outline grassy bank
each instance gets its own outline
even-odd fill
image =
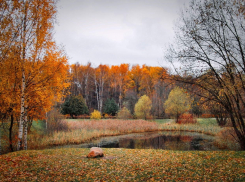
[[[106,156],[103,158],[91,159],[85,158],[90,149],[49,149],[51,150],[29,151],[23,151],[11,153],[0,156],[0,177],[1,181],[155,181],[241,181],[245,181],[245,152],[231,152],[226,151],[212,152],[207,151],[203,152],[171,151],[147,149],[142,150],[136,149],[103,149]]]
[[[135,120],[122,120],[115,119],[111,120],[66,120],[67,123],[70,130],[69,132],[58,132],[54,133],[52,137],[46,137],[42,140],[49,144],[54,145],[73,144],[77,144],[87,142],[93,139],[105,136],[113,136],[123,134],[144,132],[155,131],[184,131],[197,132],[212,135],[214,136],[222,130],[217,124],[213,122],[215,119],[200,119],[197,124],[175,124],[174,120],[170,119],[160,120],[155,121]]]
[[[214,118],[209,118],[207,119],[198,119],[196,124],[175,124],[173,119],[158,120],[154,121],[136,120],[120,120],[116,119],[102,120],[64,120],[65,125],[67,125],[68,131],[63,131],[55,132],[51,134],[47,134],[45,131],[46,125],[42,121],[34,122],[31,131],[28,135],[28,149],[43,149],[58,145],[79,144],[89,142],[94,139],[99,138],[105,136],[112,136],[131,133],[135,133],[153,131],[187,131],[203,133],[215,136],[217,136],[217,145],[222,147],[222,148],[226,149],[229,143],[233,144],[233,140],[229,142],[229,139],[224,141],[223,136],[227,135],[227,133],[221,136],[218,136],[224,129],[218,126]],[[6,129],[5,138],[2,142],[2,146],[8,147],[8,134]],[[13,145],[17,143],[17,139],[15,136]],[[17,137],[17,125],[15,128],[15,134]]]

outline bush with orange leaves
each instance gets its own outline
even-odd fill
[[[194,115],[190,114],[185,113],[185,114],[180,115],[176,122],[176,123],[181,124],[196,124],[197,123],[197,119],[192,116]]]

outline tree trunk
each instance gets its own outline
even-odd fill
[[[176,122],[177,124],[179,120],[179,113],[177,111],[176,115],[176,119],[177,117]]]
[[[19,123],[18,138],[17,151],[22,150],[23,146],[23,125],[25,121],[25,74],[23,69],[22,71],[22,82],[21,97],[21,106],[20,121]]]
[[[27,132],[29,133],[32,126],[33,118],[29,117],[27,124]]]
[[[97,82],[95,77],[95,90],[97,103],[98,111],[99,109],[99,96]]]
[[[225,126],[227,122],[227,118],[222,116],[218,117],[216,117],[216,120],[219,126],[221,127]]]
[[[48,129],[48,115],[46,111],[46,117],[45,122],[46,120],[45,124],[46,122],[46,132]]]
[[[241,126],[239,130],[237,122],[238,123],[243,123],[243,121],[238,121],[240,120],[238,117],[237,119],[234,115],[234,113],[230,112],[230,117],[233,127],[238,138],[238,141],[240,145],[242,151],[243,150],[244,152],[245,148],[245,139],[244,132],[243,128],[244,129],[243,127],[242,129]],[[241,120],[243,120],[243,118],[241,118]],[[238,114],[239,116],[239,113]]]
[[[25,116],[25,120],[23,124],[24,128],[24,150],[27,150],[27,135],[28,127],[27,114],[27,109],[25,108],[26,109]]]
[[[14,119],[13,114],[11,114],[11,119],[9,131],[9,145],[10,143],[9,148],[12,153],[13,151],[13,146],[12,141],[13,143],[12,138],[12,131]]]
[[[2,129],[1,131],[1,124],[0,127],[0,156],[2,153],[1,141],[2,131],[1,133]]]

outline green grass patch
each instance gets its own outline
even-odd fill
[[[57,149],[53,150],[32,151],[23,151],[11,153],[0,156],[0,179],[3,181],[152,181],[227,181],[245,181],[245,152],[223,151],[194,152],[184,151],[173,151],[146,149],[103,149],[106,156],[103,158],[91,159],[85,158],[90,149]]]
[[[42,134],[45,133],[46,129],[46,125],[45,121],[41,120],[37,120],[39,121],[34,121],[33,120],[31,129],[34,133],[35,132]]]
[[[215,118],[197,118],[197,123],[204,126],[218,126],[218,124]]]
[[[197,118],[197,124],[199,124],[205,126],[218,126],[217,122],[215,118]],[[175,119],[155,119],[154,121],[160,124],[171,123],[175,124],[173,123],[175,123]]]
[[[154,121],[160,124],[170,123],[174,123],[175,120],[173,119],[155,119]]]

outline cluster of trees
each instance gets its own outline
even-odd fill
[[[165,68],[159,67],[152,67],[144,65],[141,68],[138,64],[131,67],[127,64],[122,64],[118,66],[114,66],[100,65],[96,68],[92,68],[90,62],[85,66],[77,63],[71,66],[71,72],[72,80],[71,78],[70,96],[68,96],[65,102],[62,106],[62,114],[70,114],[72,118],[79,115],[88,114],[87,105],[91,114],[96,109],[102,114],[107,114],[114,116],[119,112],[120,117],[125,118],[126,114],[129,118],[133,117],[147,119],[154,117],[172,116],[177,118],[182,114],[189,111],[197,115],[201,113],[201,107],[197,105],[192,105],[192,98],[186,92],[186,91],[180,88],[181,83],[175,82],[174,75],[169,74]],[[67,110],[67,104],[75,101],[74,99],[79,97],[80,98],[79,102],[84,103],[85,107],[78,108],[74,103],[73,105],[74,109]],[[196,101],[198,104],[200,98],[196,97]],[[123,116],[122,111],[125,115]]]
[[[119,109],[123,108],[124,106],[128,108],[132,115],[133,114],[135,105],[140,97],[144,95],[149,96],[152,102],[152,113],[154,116],[161,117],[164,115],[163,105],[170,91],[174,86],[168,80],[169,75],[166,68],[160,67],[152,67],[144,65],[143,66],[135,65],[131,66],[128,64],[123,64],[114,66],[102,65],[102,64],[95,68],[92,67],[90,62],[86,65],[81,65],[78,63],[71,65],[71,80],[70,95],[75,96],[82,95],[91,113],[95,109],[99,110],[102,113],[111,113],[107,111],[107,107],[109,100],[113,100],[117,105]],[[115,112],[112,112],[112,115],[115,115]]]
[[[58,47],[53,40],[53,36],[52,32],[56,13],[56,0],[7,0],[0,0],[0,120],[4,122],[10,122],[9,133],[10,150],[13,150],[12,141],[12,130],[14,122],[18,121],[18,142],[17,151],[27,147],[27,137],[28,125],[35,119],[44,119],[46,114],[55,102],[60,100],[64,95],[64,90],[69,86],[68,77],[68,72],[69,68],[66,57],[63,50]],[[1,145],[1,136],[0,138],[0,147]]]

